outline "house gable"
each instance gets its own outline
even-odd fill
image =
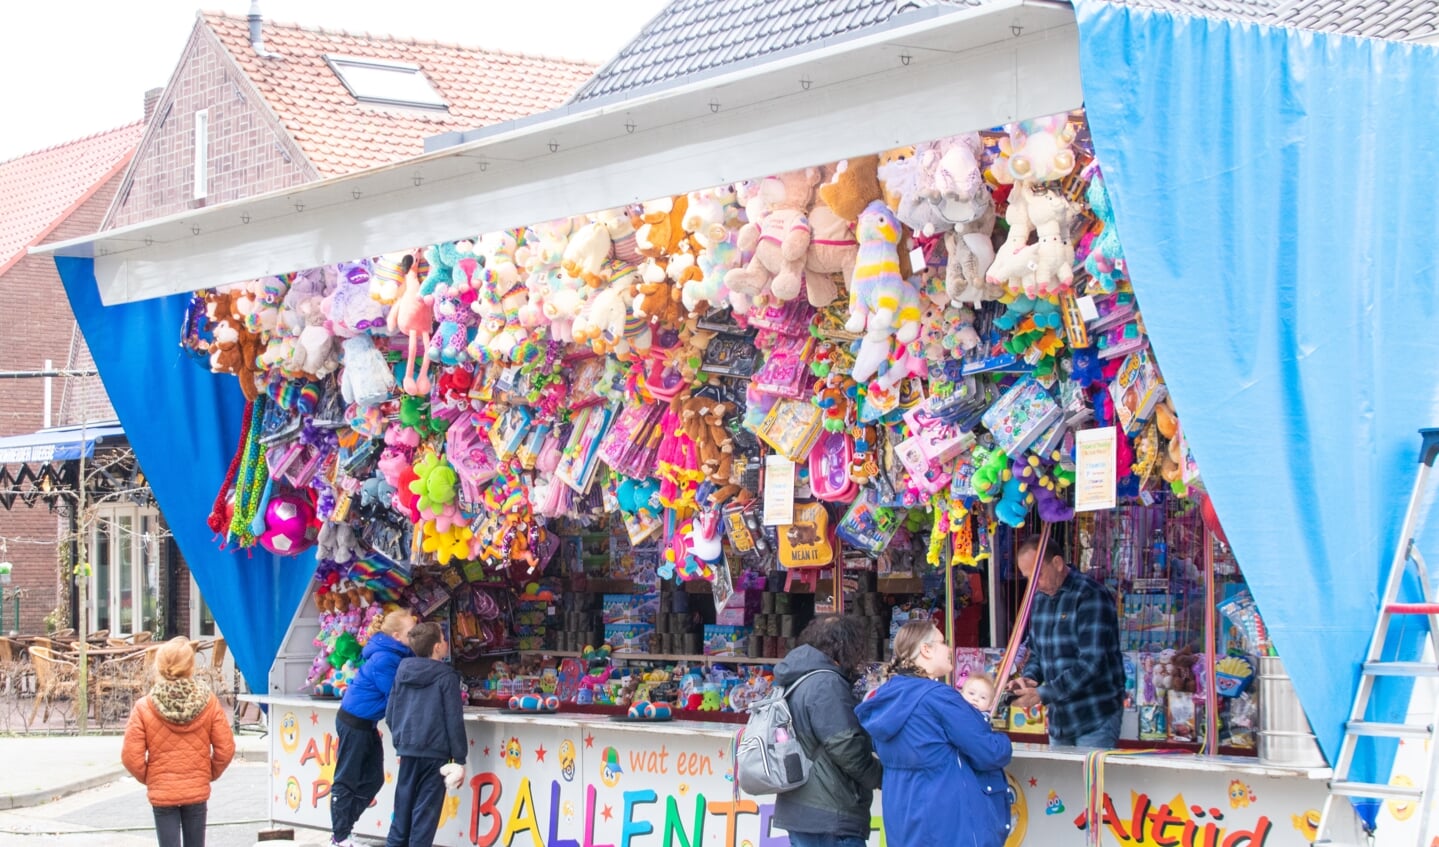
[[[320,176],[213,33],[199,17],[174,73],[156,105],[154,114],[107,215],[103,228],[110,229],[307,183]],[[207,184],[204,199],[195,199],[195,172],[196,112],[208,110]]]

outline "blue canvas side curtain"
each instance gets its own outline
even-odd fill
[[[1431,48],[1243,24],[1078,0],[1084,102],[1097,154],[1114,202],[1117,226],[1152,343],[1220,519],[1319,740],[1332,762],[1357,684],[1359,666],[1377,615],[1378,593],[1417,467],[1420,427],[1439,425],[1439,252],[1439,193],[1432,188],[1439,147],[1439,54]],[[1407,692],[1396,689],[1380,707],[1393,720]]]
[[[258,547],[251,550],[222,550],[206,521],[241,434],[244,400],[234,377],[214,375],[191,360],[178,344],[188,296],[182,295],[109,307],[100,305],[91,259],[55,258],[78,323],[94,356],[102,381],[172,533],[251,691],[268,692],[268,672],[316,566],[313,552],[283,560]]]

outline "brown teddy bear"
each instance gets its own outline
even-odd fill
[[[244,316],[237,306],[235,293],[213,291],[206,295],[206,312],[208,328],[214,339],[210,345],[210,363],[213,372],[234,374],[238,377],[241,389],[247,401],[253,401],[258,395],[257,377],[258,373],[257,361],[264,348],[259,334],[248,329]]]
[[[824,205],[842,220],[852,225],[856,224],[860,215],[871,202],[878,200],[888,203],[883,185],[878,176],[880,158],[877,154],[848,159],[840,163],[832,179],[819,188],[819,196]],[[910,232],[907,226],[902,229],[899,245],[900,275],[907,280],[913,272],[908,249]],[[851,263],[846,281],[852,276],[853,267]],[[858,245],[854,249],[857,256]]]

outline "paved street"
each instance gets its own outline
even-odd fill
[[[44,844],[62,847],[103,844],[115,847],[150,847],[155,844],[152,813],[143,787],[127,776],[109,784],[39,806],[0,812],[0,844]],[[265,800],[267,765],[261,762],[235,762],[215,785],[209,805],[209,829],[206,843],[212,847],[251,847],[256,841],[256,832],[267,825]]]

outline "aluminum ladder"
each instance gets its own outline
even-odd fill
[[[1426,565],[1414,539],[1425,498],[1428,479],[1439,451],[1439,428],[1420,429],[1421,443],[1419,465],[1393,558],[1390,563],[1379,614],[1362,667],[1361,680],[1350,713],[1314,845],[1333,844],[1328,835],[1337,797],[1406,800],[1420,804],[1418,847],[1425,847],[1433,809],[1433,788],[1439,776],[1439,743],[1435,743],[1435,727],[1439,716],[1432,716],[1427,724],[1383,723],[1364,720],[1378,677],[1439,678],[1439,602],[1429,581]],[[1351,772],[1358,739],[1365,737],[1424,739],[1430,742],[1427,778],[1421,785],[1413,787],[1352,781]],[[1426,619],[1432,660],[1412,662],[1382,660],[1390,625],[1395,616],[1420,617]],[[1399,601],[1405,575],[1412,565],[1423,591],[1420,603]]]

